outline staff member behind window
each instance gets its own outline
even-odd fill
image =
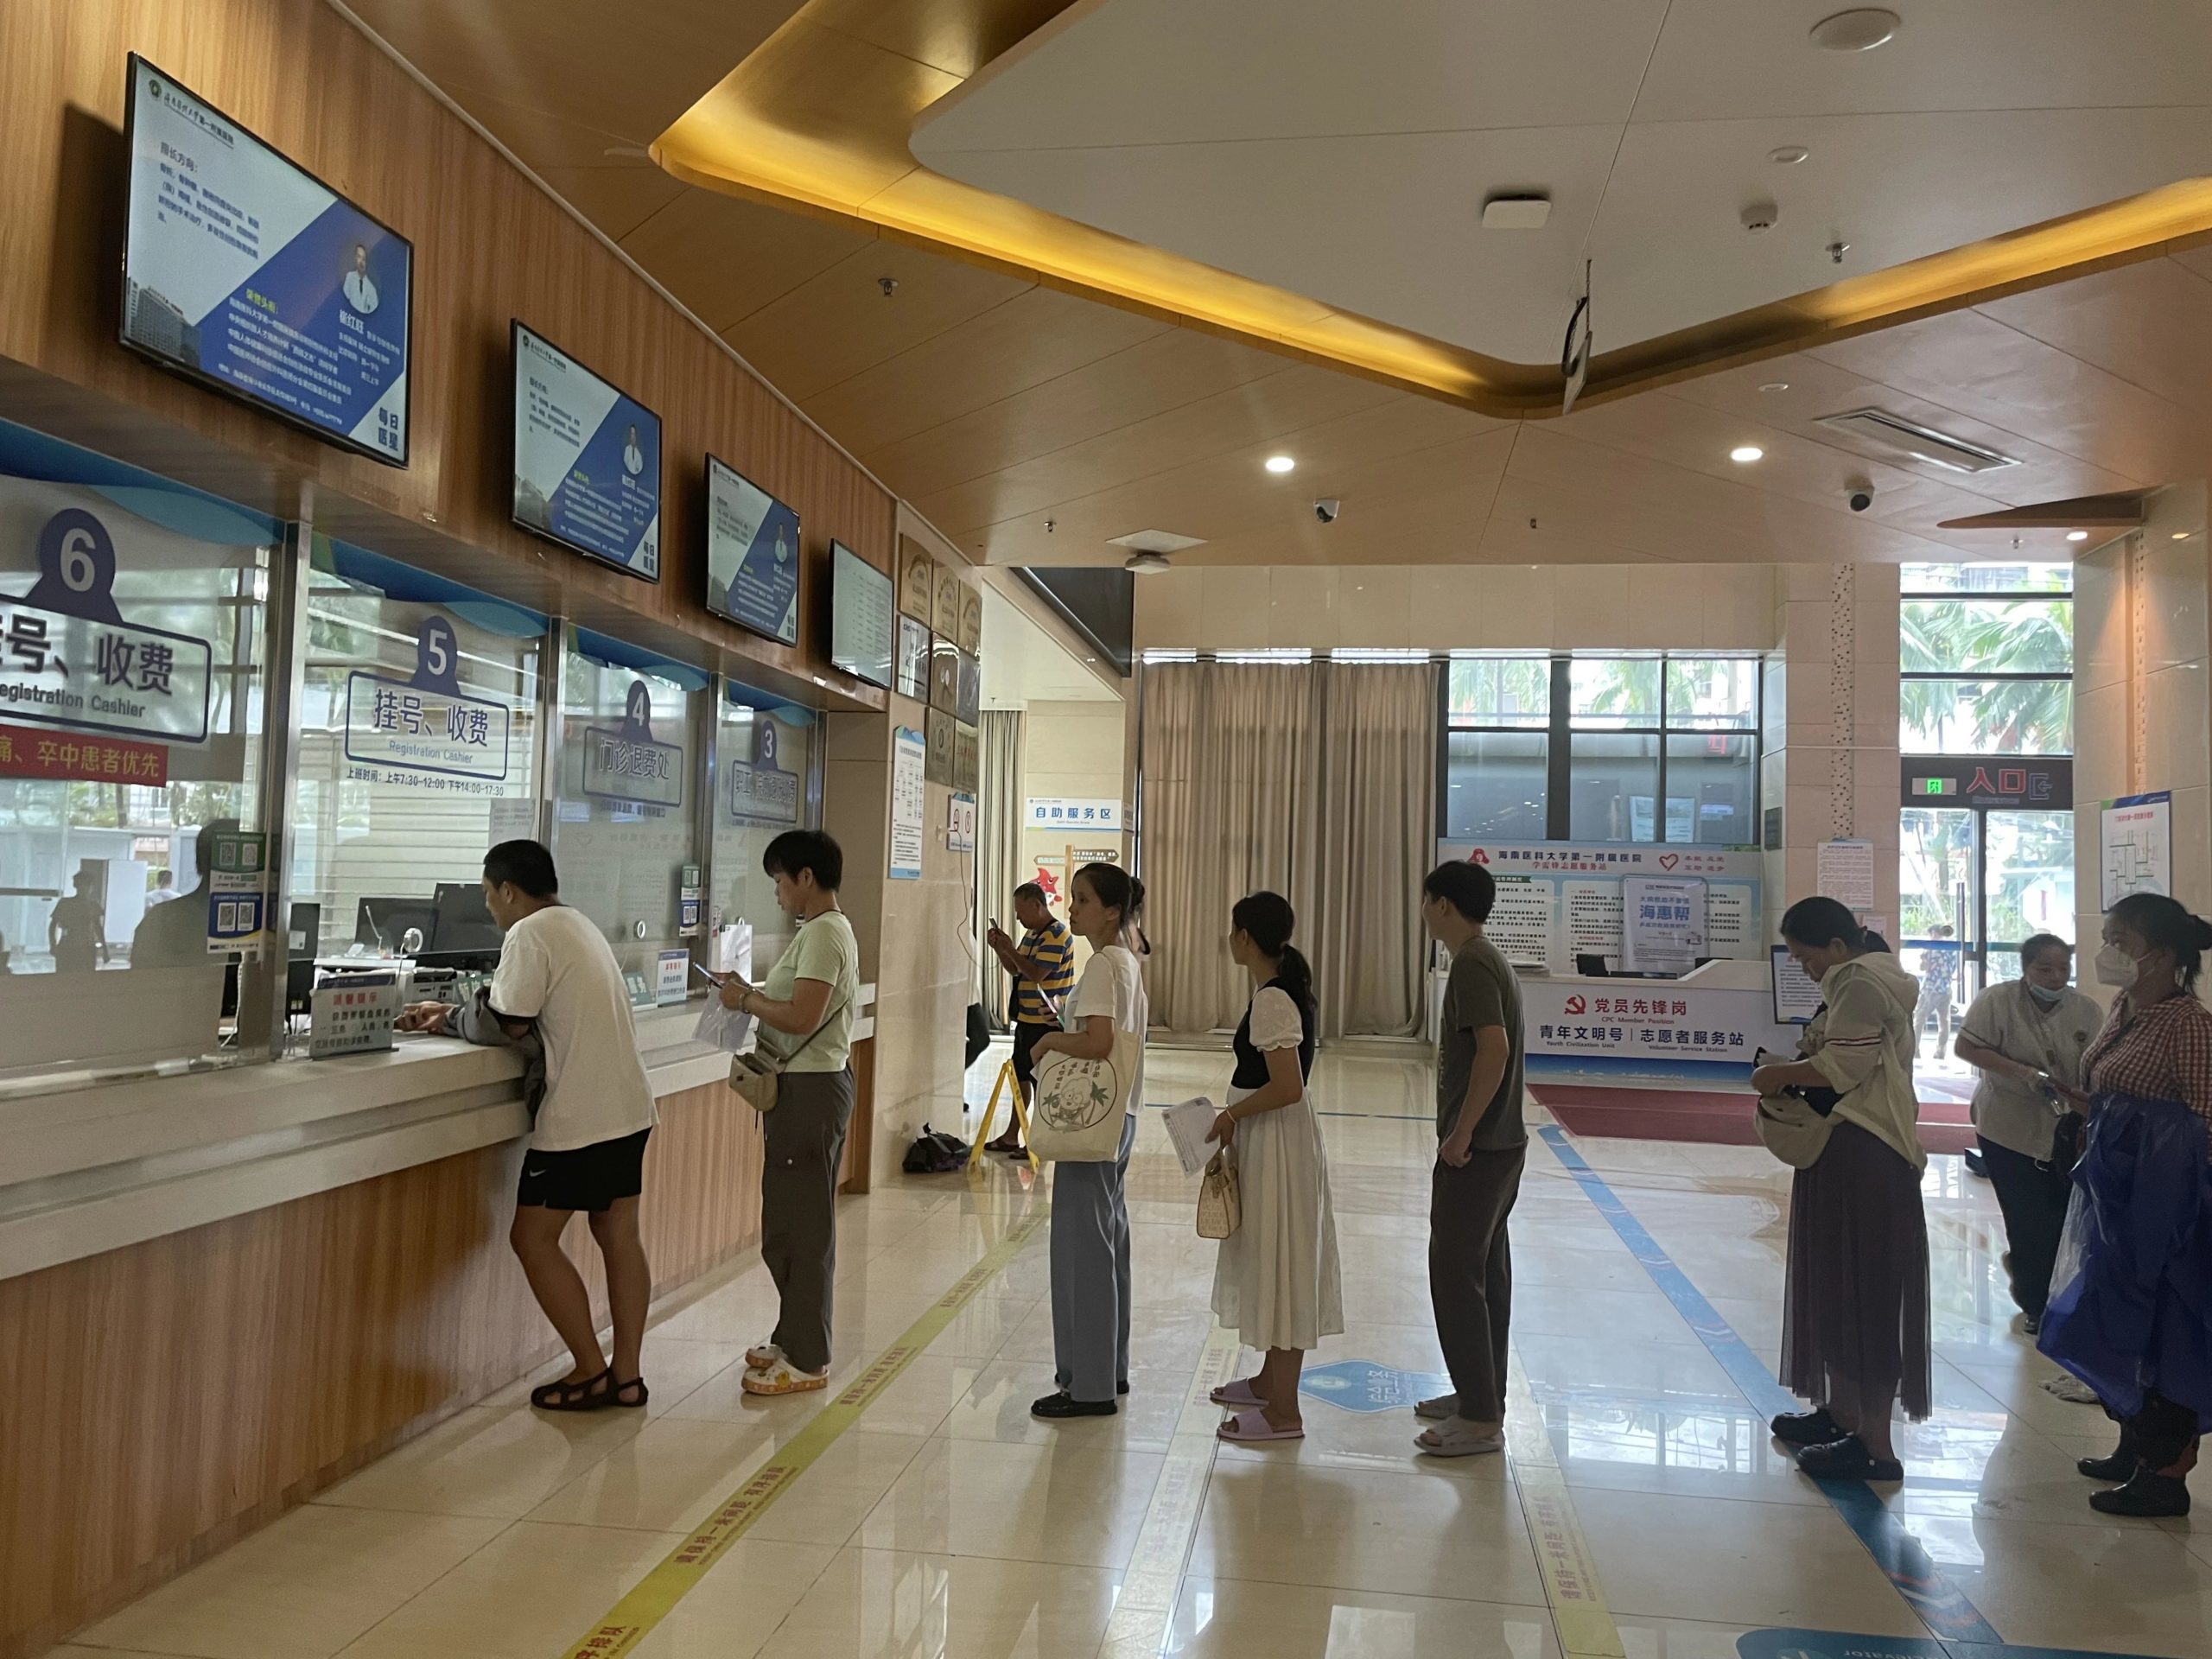
[[[1012,1065],[1026,1105],[1033,1103],[1035,1090],[1033,1047],[1041,1037],[1058,1028],[1058,1003],[1075,986],[1072,935],[1068,926],[1052,915],[1044,887],[1033,881],[1015,889],[1014,912],[1025,931],[1019,947],[995,925],[986,936],[986,944],[1015,982],[1009,1008],[1014,1029]],[[1025,1155],[1018,1122],[1012,1122],[986,1149],[1019,1158]]]
[[[763,871],[773,879],[777,905],[800,924],[790,944],[758,988],[731,975],[721,986],[722,1004],[756,1019],[761,1047],[785,1062],[775,1108],[766,1115],[762,1185],[762,1255],[780,1296],[779,1319],[770,1338],[747,1351],[741,1387],[748,1393],[772,1396],[825,1388],[830,1363],[833,1288],[836,1273],[836,1189],[856,1090],[850,1062],[852,1027],[859,987],[859,952],[853,929],[836,902],[844,863],[838,842],[823,832],[801,829],[776,836],[763,853]]]
[[[2124,1416],[2102,1388],[2107,1412],[2123,1422],[2120,1446],[2109,1459],[2081,1460],[2083,1475],[2122,1484],[2088,1500],[2101,1513],[2146,1517],[2180,1517],[2190,1509],[2185,1478],[2196,1461],[2201,1431],[2212,1421],[2212,1376],[2202,1375],[2212,1332],[2203,1328],[2212,1278],[2212,1174],[2208,1174],[2208,1126],[2212,1126],[2212,1014],[2195,994],[2205,950],[2212,948],[2212,926],[2167,896],[2141,893],[2121,899],[2106,915],[2096,976],[2120,994],[2084,1058],[2082,1086],[2069,1097],[2093,1116],[2091,1140],[2075,1179],[2099,1224],[2090,1230],[2079,1294],[2082,1326],[2054,1313],[2039,1345],[2070,1370],[2084,1346],[2113,1361],[2140,1402]],[[2154,1155],[2184,1147],[2199,1162],[2194,1182]],[[2121,1302],[2108,1320],[2094,1304],[2116,1291]],[[2123,1253],[2094,1249],[2099,1239],[2117,1239],[2131,1248]],[[2118,1259],[2114,1274],[2099,1274],[2098,1256]],[[2194,1353],[2196,1375],[2170,1366]],[[2143,1351],[2124,1351],[2131,1337]]]
[[[2054,935],[2038,934],[2020,947],[2022,978],[1985,989],[1968,1008],[1955,1046],[1955,1055],[1980,1072],[1971,1108],[1985,1166],[2004,1216],[2012,1294],[2028,1335],[2039,1330],[2071,1190],[2068,1167],[2053,1166],[2055,1133],[2064,1108],[2057,1090],[2079,1088],[2084,1055],[2104,1016],[2093,1000],[2069,986],[2073,947]]]
[[[642,1339],[652,1279],[639,1228],[643,1157],[658,1112],[636,1043],[628,995],[619,964],[597,924],[559,899],[556,867],[549,849],[533,840],[514,840],[495,845],[484,858],[483,883],[486,908],[504,935],[499,961],[485,1001],[489,1020],[439,1003],[415,1003],[401,1015],[399,1027],[495,1045],[533,1029],[543,1052],[545,1084],[523,1162],[510,1241],[541,1308],[569,1349],[575,1363],[567,1376],[531,1392],[532,1406],[557,1412],[644,1407],[650,1395],[640,1370]],[[587,1287],[560,1243],[573,1213],[584,1211],[605,1265],[614,1338],[611,1362],[601,1356]]]
[[[1923,1421],[1931,1411],[1932,1366],[1929,1248],[1919,1182],[1927,1160],[1917,1136],[1917,1096],[1913,1081],[1920,984],[1839,900],[1820,896],[1802,900],[1786,911],[1779,931],[1790,957],[1820,984],[1824,1007],[1806,1028],[1801,1060],[1761,1065],[1751,1085],[1763,1096],[1792,1089],[1837,1090],[1829,1137],[1814,1165],[1796,1172],[1789,1205],[1781,1384],[1815,1404],[1813,1411],[1775,1417],[1774,1435],[1797,1448],[1798,1467],[1814,1478],[1896,1483],[1904,1476],[1892,1444],[1891,1411],[1900,1400],[1907,1417]]]

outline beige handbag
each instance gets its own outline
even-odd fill
[[[1224,1153],[1217,1153],[1209,1162],[1202,1179],[1197,1212],[1197,1234],[1203,1238],[1225,1241],[1239,1229],[1242,1217],[1241,1189],[1237,1171]]]
[[[830,1022],[843,1005],[842,1000],[825,1014],[823,1020],[789,1056],[779,1058],[757,1045],[752,1052],[732,1056],[728,1074],[729,1087],[758,1113],[767,1114],[779,1102],[781,1075]]]
[[[1116,1161],[1142,1051],[1142,1039],[1132,1033],[1116,1030],[1109,1053],[1101,1059],[1083,1059],[1055,1052],[1046,1055],[1037,1065],[1035,1101],[1031,1111],[1029,1147],[1040,1161],[1107,1162]]]
[[[1818,1113],[1803,1099],[1789,1096],[1760,1096],[1755,1117],[1755,1128],[1761,1141],[1771,1154],[1786,1165],[1800,1170],[1813,1167],[1823,1152],[1833,1130],[1833,1117]]]

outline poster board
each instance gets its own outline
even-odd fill
[[[925,741],[922,734],[903,727],[895,731],[887,876],[893,880],[918,880],[922,873],[925,803]]]
[[[2172,888],[2171,824],[2171,791],[2158,791],[2104,801],[2101,811],[2101,910],[2109,910],[2120,899],[2140,891],[2170,895]]]
[[[1580,954],[1622,960],[1626,948],[1624,885],[1633,877],[1700,881],[1705,887],[1704,957],[1757,962],[1764,957],[1761,905],[1764,855],[1758,849],[1663,843],[1475,842],[1439,841],[1438,861],[1458,859],[1484,864],[1500,882],[1499,905],[1512,906],[1508,931],[1522,955],[1507,954],[1515,965],[1571,975]],[[1541,925],[1548,934],[1542,960],[1537,959],[1529,930]]]

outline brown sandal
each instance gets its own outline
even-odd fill
[[[611,1367],[592,1377],[570,1381],[556,1381],[531,1390],[530,1402],[534,1408],[556,1412],[586,1412],[601,1409],[615,1402],[615,1391],[612,1388]]]

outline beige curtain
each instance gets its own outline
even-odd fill
[[[976,937],[979,940],[994,916],[1019,937],[1012,915],[1012,891],[1029,875],[1020,859],[1021,822],[1024,810],[1022,768],[1025,715],[1018,710],[986,710],[981,714],[977,844]],[[1006,1030],[1010,981],[994,955],[981,950],[979,995],[992,1030]]]
[[[1433,836],[1435,669],[1430,664],[1231,664],[1203,663],[1147,668],[1143,694],[1142,847],[1154,960],[1148,972],[1156,1025],[1192,1033],[1235,1025],[1249,992],[1224,948],[1231,905],[1248,892],[1272,888],[1289,899],[1300,914],[1299,943],[1314,963],[1323,1035],[1409,1034],[1421,1028],[1422,952],[1415,897]]]

